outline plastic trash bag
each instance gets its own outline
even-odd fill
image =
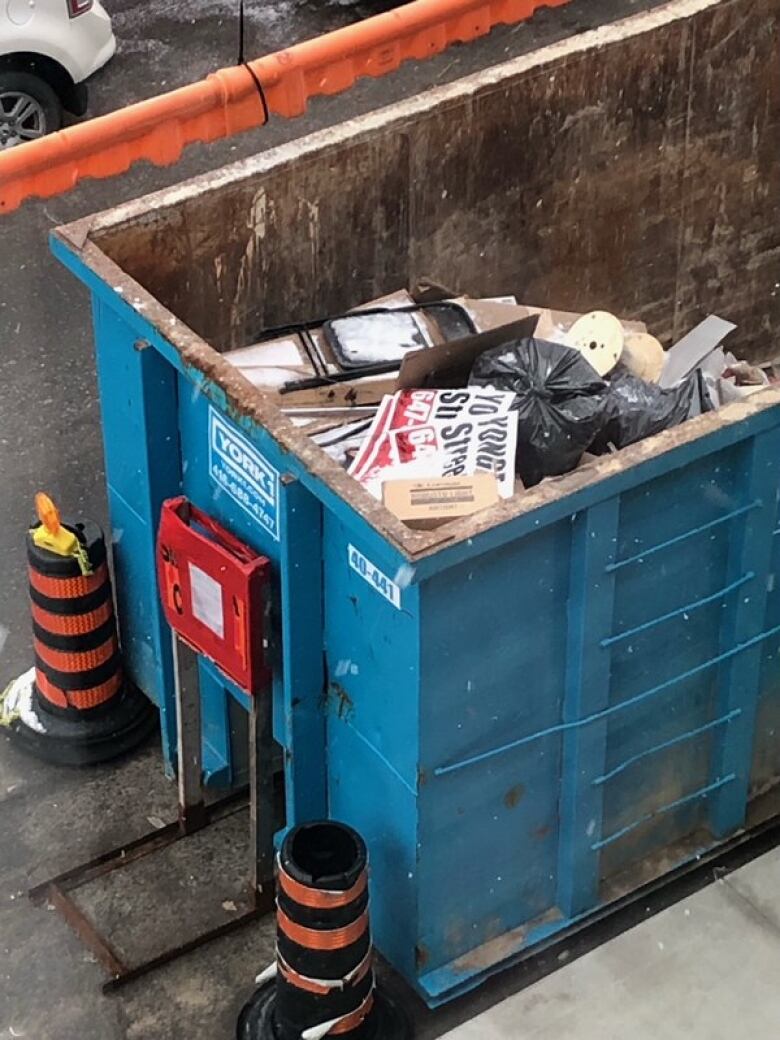
[[[631,374],[620,365],[610,379],[604,426],[589,450],[596,454],[607,452],[610,444],[619,449],[680,424],[713,408],[700,371],[694,372],[673,388],[665,389]]]
[[[543,477],[559,475],[574,469],[604,424],[608,385],[578,350],[535,338],[524,338],[495,347],[479,356],[473,366],[468,384],[513,391],[516,395],[515,409],[518,413],[516,471],[526,488],[540,482]]]

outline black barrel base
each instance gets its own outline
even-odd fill
[[[126,683],[119,694],[98,711],[79,713],[80,718],[50,713],[41,707],[34,681],[34,669],[16,681],[24,686],[17,692],[17,705],[20,715],[12,720],[6,730],[12,742],[22,750],[40,759],[57,765],[76,766],[94,765],[117,758],[143,743],[157,727],[159,721],[158,710],[133,684]]]
[[[274,980],[270,980],[258,989],[243,1008],[239,1016],[236,1035],[237,1040],[286,1040],[278,1026],[275,1019],[276,984]],[[383,992],[376,990],[374,997],[374,1005],[371,1013],[360,1029],[343,1035],[346,1040],[354,1035],[361,1040],[411,1040],[412,1032],[410,1020],[400,1007]]]

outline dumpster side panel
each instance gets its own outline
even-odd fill
[[[172,769],[176,753],[176,721],[172,694],[173,670],[169,629],[157,597],[155,545],[160,508],[164,499],[180,493],[181,471],[176,413],[178,392],[175,370],[130,327],[98,294],[92,296],[97,372],[100,396],[118,616],[125,670],[133,681],[160,709],[163,750],[167,768]]]
[[[555,904],[559,785],[561,766],[560,736],[544,732],[559,723],[564,693],[566,658],[566,620],[571,523],[566,521],[430,578],[423,587],[422,673],[425,696],[421,707],[420,868],[420,942],[428,971],[549,910]]]
[[[695,835],[700,849],[741,826],[746,816],[750,775],[756,758],[768,784],[778,781],[776,743],[756,730],[762,660],[765,678],[780,637],[777,599],[767,599],[777,561],[777,490],[780,479],[780,427],[774,425],[701,457],[674,459],[666,473],[504,547],[440,572],[423,585],[420,828],[420,942],[429,974],[422,986],[434,1001],[441,989],[468,987],[469,980],[611,897],[604,883],[634,867],[645,881],[675,843]],[[757,719],[764,725],[773,709],[766,693]]]
[[[324,520],[325,639],[328,683],[326,702],[327,725],[329,817],[349,823],[363,835],[369,849],[373,897],[372,926],[378,949],[408,977],[415,969],[417,894],[417,816],[420,670],[419,597],[410,569],[398,574],[365,540],[365,531],[348,528],[326,510]]]
[[[720,626],[726,605],[740,595],[754,579],[742,573],[732,583],[726,578],[730,529],[743,513],[738,478],[742,444],[674,470],[623,495],[616,568],[615,622],[604,652],[611,654],[611,705],[622,707],[609,720],[608,754],[603,774],[596,779],[604,789],[605,817],[602,875],[606,877],[694,828],[707,815],[704,801],[691,802],[676,810],[658,811],[707,786],[714,733],[717,669],[700,667],[717,656],[720,649]],[[725,716],[717,724],[726,728],[735,720]]]
[[[756,744],[752,775],[753,790],[757,793],[776,783],[780,774],[780,634],[778,637],[767,641],[763,655],[756,737]],[[773,533],[772,556],[767,595],[767,610],[765,628],[770,629],[780,625],[780,493],[779,489]]]
[[[325,735],[321,704],[324,677],[322,661],[321,504],[296,481],[286,476],[283,456],[262,430],[240,429],[228,415],[220,411],[184,377],[180,376],[179,410],[185,493],[195,504],[272,561],[275,594],[268,633],[273,670],[274,737],[287,751],[285,760],[288,825],[323,816],[325,809]],[[207,733],[210,722],[218,742],[228,718],[227,697],[237,694],[231,682],[217,682],[218,670],[208,667],[203,711]],[[267,495],[253,489],[260,479],[255,466],[262,465],[264,478],[271,476]],[[246,697],[236,697],[246,706]]]
[[[598,845],[603,854],[602,877],[607,877],[634,862],[638,862],[700,827],[722,837],[744,824],[754,752],[761,660],[773,629],[767,626],[767,593],[771,572],[780,440],[777,427],[677,470],[623,497],[616,586],[616,629],[609,642],[612,655],[612,709],[605,774],[595,780],[605,788],[605,828]]]

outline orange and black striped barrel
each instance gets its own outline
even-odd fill
[[[48,712],[71,716],[101,708],[122,691],[122,671],[104,537],[96,524],[87,523],[66,526],[81,540],[93,573],[83,575],[77,559],[56,554],[35,544],[31,532],[27,538],[27,550],[35,661],[36,690],[40,707]]]
[[[305,823],[291,830],[281,846],[277,868],[277,963],[275,1019],[280,1040],[299,1040],[302,1030],[338,1019],[328,1034],[355,1040],[374,1034],[369,1032],[374,998],[374,977],[369,922],[367,852],[362,838],[351,828],[336,822]]]

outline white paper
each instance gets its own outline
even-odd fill
[[[194,617],[220,637],[224,639],[224,618],[222,600],[222,588],[220,584],[193,563],[188,563],[192,597],[192,609]]]

